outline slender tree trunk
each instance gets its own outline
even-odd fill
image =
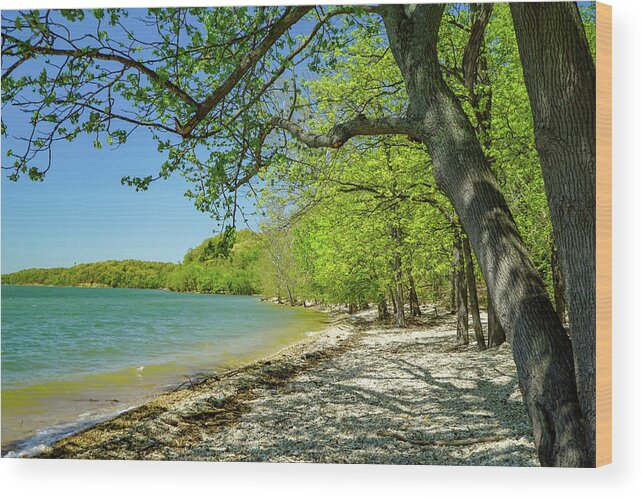
[[[287,285],[287,291],[289,299],[289,303],[291,306],[295,306],[296,303],[295,300],[294,296],[291,290],[290,286]]]
[[[393,261],[394,276],[395,282],[395,297],[396,327],[402,328],[407,326],[406,325],[404,314],[404,296],[402,278],[402,262],[400,253],[401,243],[401,236],[399,227],[392,227],[392,236],[395,246]]]
[[[422,315],[416,290],[414,281],[411,270],[408,271],[409,285],[409,302],[411,314],[412,317],[418,317]]]
[[[401,328],[406,327],[404,312],[404,302],[403,289],[401,281],[398,281],[396,285],[395,297],[396,305],[396,327]]]
[[[387,304],[386,298],[383,298],[379,301],[378,306],[378,316],[379,320],[386,320],[389,318],[389,314]]]
[[[277,296],[277,303],[279,304],[283,304],[282,287],[279,279],[278,278],[278,277],[276,273],[274,277],[275,281],[275,285]]]
[[[415,5],[382,5],[377,8],[382,14],[392,53],[403,76],[409,100],[408,118],[417,124],[417,138],[425,144],[431,156],[435,181],[451,202],[467,234],[489,288],[500,322],[509,334],[524,402],[532,423],[535,443],[541,464],[545,466],[588,466],[588,453],[584,427],[577,395],[571,344],[559,321],[542,280],[528,253],[471,124],[454,94],[443,80],[437,52],[437,40],[444,4],[419,4]]]
[[[456,270],[453,264],[452,264],[449,270],[450,292],[450,308],[449,310],[451,314],[455,314],[457,309],[457,304],[456,281]]]
[[[506,341],[506,336],[505,332],[497,318],[494,310],[492,301],[488,300],[487,310],[488,320],[488,348],[496,347],[500,345]]]
[[[458,344],[465,345],[469,343],[468,324],[468,314],[467,291],[464,263],[463,247],[462,236],[458,227],[454,226],[453,260],[456,276],[457,313],[457,338]]]
[[[469,306],[471,313],[475,337],[479,350],[484,350],[486,347],[484,334],[480,317],[479,305],[473,259],[468,237],[465,235],[463,238],[463,249],[466,268],[466,275],[469,299]]]
[[[551,252],[551,264],[554,298],[555,305],[557,314],[561,323],[566,323],[566,311],[565,290],[565,286],[559,261],[557,248],[552,243]]]
[[[538,4],[516,3],[511,6],[523,71],[532,109],[536,146],[539,156],[553,225],[555,242],[558,249],[567,292],[567,301],[579,397],[587,429],[587,439],[592,465],[595,459],[595,438],[596,300],[595,191],[596,169],[596,104],[595,68],[576,2],[557,2]]]
[[[397,303],[395,298],[395,294],[393,290],[391,289],[389,289],[389,295],[390,299],[393,309],[393,314],[396,315],[397,315]]]

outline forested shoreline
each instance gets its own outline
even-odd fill
[[[237,232],[235,248],[225,256],[221,255],[218,246],[221,236],[206,239],[202,244],[186,253],[182,263],[171,263],[134,260],[108,261],[75,265],[71,267],[43,268],[26,269],[13,273],[2,275],[2,284],[121,288],[160,289],[182,292],[252,295],[260,293],[261,289],[260,267],[266,264],[259,241],[249,230]]]

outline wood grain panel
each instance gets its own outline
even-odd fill
[[[596,180],[597,218],[596,236],[597,240],[596,260],[597,298],[596,322],[597,354],[597,389],[596,406],[597,412],[596,437],[596,465],[601,466],[612,462],[612,274],[612,96],[612,81],[611,77],[612,59],[612,11],[611,6],[597,2],[596,74],[597,92],[597,176]]]

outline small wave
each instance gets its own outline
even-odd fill
[[[12,443],[7,446],[8,450],[2,453],[2,457],[11,458],[26,458],[35,456],[47,450],[58,441],[64,438],[93,426],[129,410],[136,406],[132,406],[127,408],[107,414],[99,415],[91,415],[91,413],[82,413],[77,420],[71,423],[56,425],[40,430],[34,435],[25,439]]]

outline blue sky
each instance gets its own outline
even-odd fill
[[[156,176],[165,157],[157,151],[157,144],[147,130],[139,129],[116,151],[103,142],[103,148],[99,150],[92,146],[93,137],[81,135],[72,143],[60,142],[53,147],[52,165],[43,182],[32,182],[25,175],[16,182],[9,181],[3,171],[1,184],[2,212],[2,272],[7,273],[25,268],[62,266],[112,259],[135,259],[176,262],[181,260],[186,251],[221,229],[207,214],[198,212],[191,201],[182,195],[189,186],[176,174],[168,180],[155,181],[147,192],[136,192],[134,188],[121,185],[121,178],[126,175],[134,177]],[[8,124],[10,135],[29,136],[28,118],[8,104],[2,110],[3,121]],[[122,21],[140,37],[151,41],[159,37],[153,28],[142,27],[135,19],[145,11],[130,8],[130,16]],[[75,36],[94,30],[96,21],[89,13],[82,22],[65,24]],[[24,146],[13,137],[2,138],[3,160],[7,150],[22,151]],[[251,201],[239,200],[251,228],[256,228],[260,218],[252,215]],[[25,64],[19,69],[37,75],[42,68],[42,58]],[[308,32],[308,21],[303,21],[294,28],[295,33]],[[124,36],[122,32],[103,25],[114,39]],[[17,11],[3,11],[2,15],[11,18]],[[243,224],[243,217],[238,217],[237,224]]]
[[[157,174],[165,156],[157,152],[157,145],[147,130],[138,129],[119,150],[105,145],[100,151],[92,146],[92,137],[81,135],[73,143],[59,142],[53,149],[52,166],[43,182],[32,182],[25,175],[16,182],[9,181],[3,171],[1,185],[2,263],[1,272],[6,273],[26,268],[62,266],[112,259],[136,259],[178,262],[189,248],[197,245],[220,228],[208,215],[198,212],[191,201],[182,195],[188,186],[180,176],[154,182],[147,192],[136,192],[134,188],[121,185],[121,178],[126,175],[143,177]],[[10,125],[10,134],[28,136],[29,130],[23,114],[6,104],[2,110],[2,120]],[[3,157],[8,149],[22,150],[23,146],[13,138],[2,138]],[[30,72],[40,72],[39,60],[23,65]],[[69,26],[74,30],[83,30],[83,24],[95,21],[89,15],[85,22]],[[11,12],[4,11],[2,15],[11,16]]]
[[[182,178],[177,176],[165,181],[155,182],[147,192],[136,192],[133,188],[121,185],[120,178],[127,174],[141,175],[157,171],[162,159],[149,135],[143,130],[118,150],[95,149],[87,137],[80,138],[72,144],[61,144],[54,150],[53,165],[44,182],[32,182],[26,176],[14,183],[2,177],[2,273],[30,267],[68,266],[76,263],[129,258],[175,262],[181,259],[188,248],[196,246],[216,228],[215,223],[208,215],[198,212],[190,200],[183,196],[186,186]]]

